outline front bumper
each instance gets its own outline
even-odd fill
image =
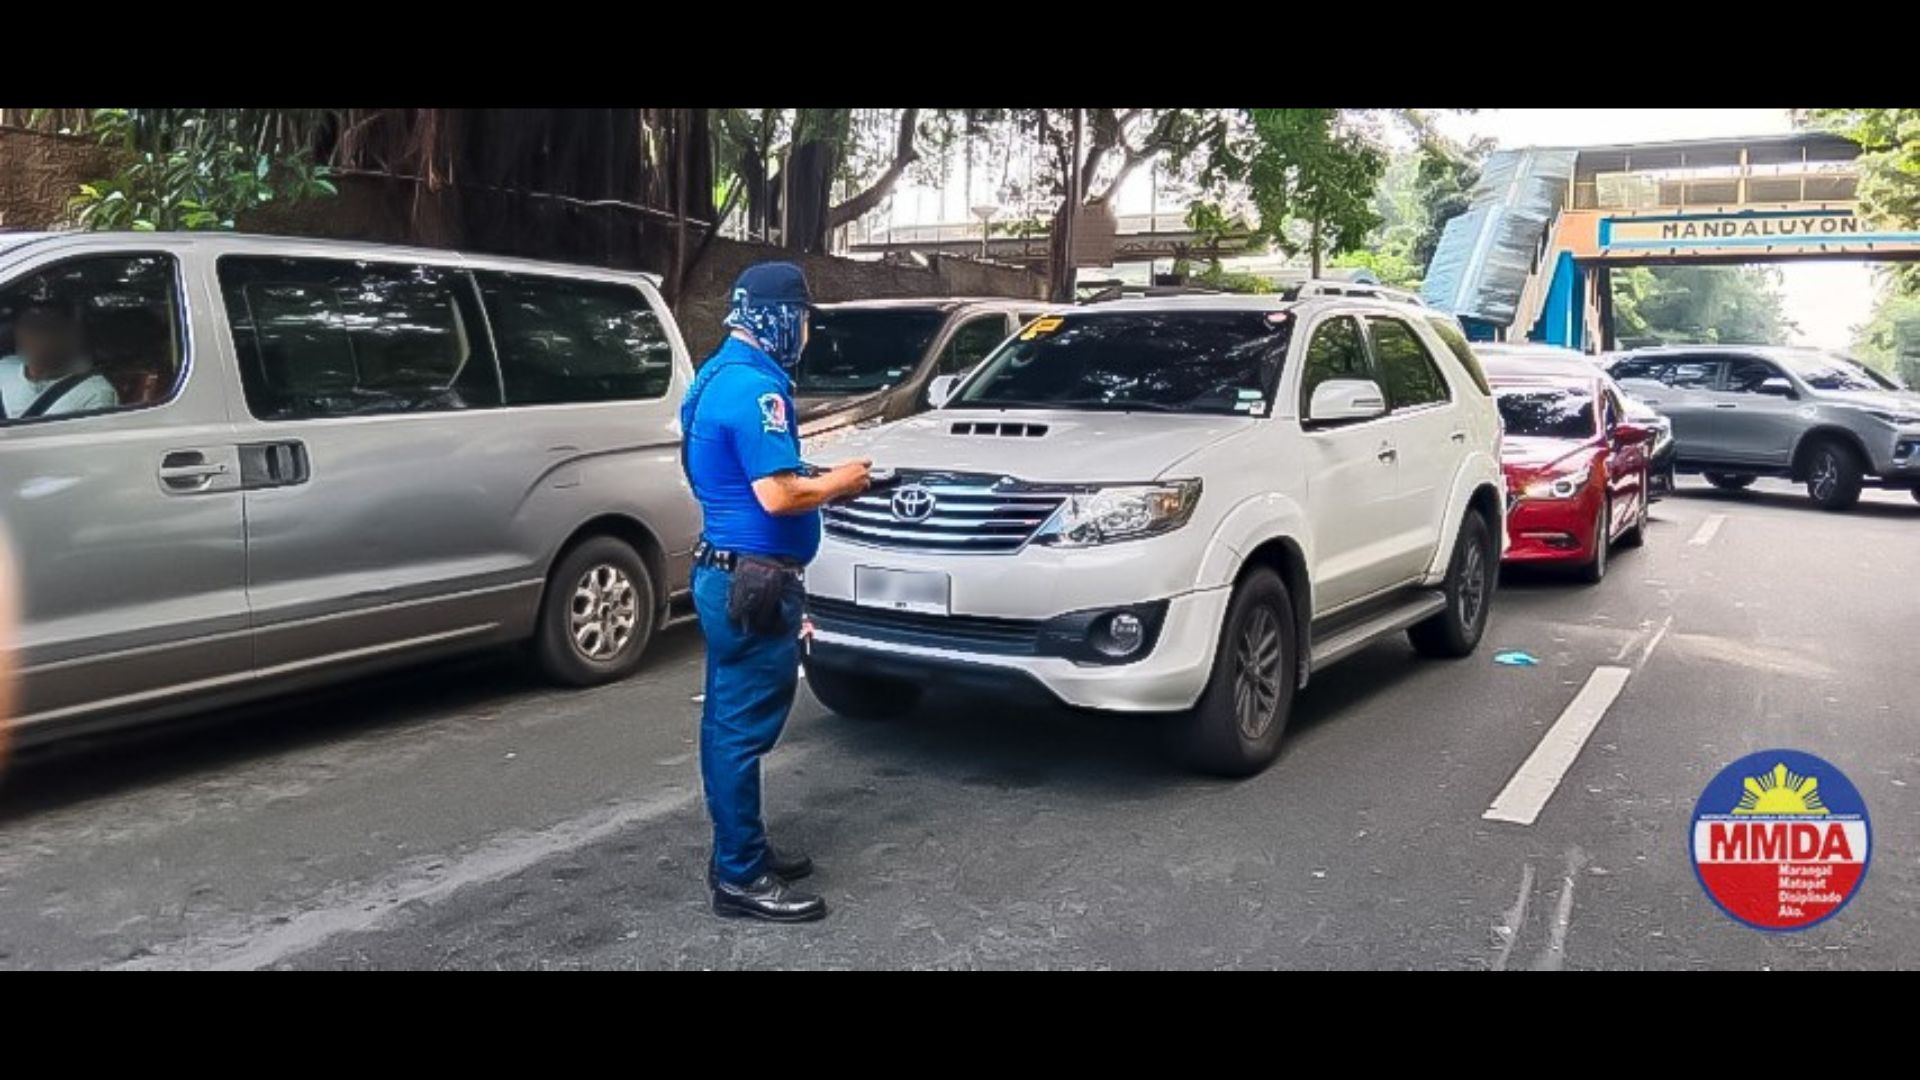
[[[1508,545],[1502,561],[1510,563],[1583,563],[1593,558],[1596,533],[1595,525],[1598,508],[1590,494],[1578,498],[1563,500],[1520,500],[1510,507],[1507,515]]]
[[[1908,433],[1904,432],[1895,437],[1890,457],[1884,466],[1877,466],[1877,471],[1883,480],[1896,481],[1912,480],[1920,483],[1920,433]]]
[[[1018,699],[1050,699],[1077,708],[1122,712],[1161,712],[1190,708],[1197,700],[1211,671],[1215,643],[1231,590],[1223,587],[1174,596],[1165,602],[1165,612],[1141,657],[1127,662],[1091,662],[1050,655],[1036,655],[1005,630],[1017,620],[961,616],[953,619],[951,632],[941,634],[939,615],[890,620],[882,611],[853,617],[845,603],[815,611],[809,661],[855,673],[906,679],[932,687],[981,690]]]

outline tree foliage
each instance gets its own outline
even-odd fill
[[[337,194],[327,166],[315,164],[306,145],[287,145],[288,132],[279,124],[248,123],[234,115],[162,116],[126,109],[94,109],[89,125],[102,144],[117,151],[118,170],[111,175],[82,185],[68,205],[76,223],[84,229],[150,231],[233,229],[238,216],[277,200],[294,201]]]
[[[1849,138],[1860,145],[1858,194],[1862,216],[1905,230],[1920,230],[1920,109],[1811,109],[1813,123]],[[1895,268],[1892,278],[1895,290],[1906,296],[1920,296],[1920,264],[1906,264]]]
[[[1797,331],[1797,326],[1786,317],[1779,270],[1768,266],[1664,266],[1617,269],[1612,272],[1615,340],[1621,348],[1666,344],[1780,344]]]

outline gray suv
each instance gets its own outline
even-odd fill
[[[1717,488],[1739,491],[1761,476],[1778,476],[1805,483],[1811,500],[1826,510],[1844,510],[1854,505],[1866,485],[1908,490],[1920,502],[1920,396],[1850,358],[1827,350],[1756,346],[1674,346],[1630,351],[1615,358],[1607,369],[1622,387],[1671,420],[1679,472],[1700,473]]]
[[[410,249],[220,234],[0,234],[0,510],[25,595],[19,646],[22,739],[220,705],[478,646],[526,641],[553,679],[581,686],[627,675],[687,584],[700,516],[680,470],[678,406],[692,369],[674,320],[644,275]]]
[[[809,340],[795,375],[796,404],[803,439],[836,438],[854,429],[900,420],[932,407],[928,392],[935,378],[965,375],[1015,331],[1048,309],[1044,302],[994,298],[949,298],[941,299],[893,299],[823,304],[813,311]]]

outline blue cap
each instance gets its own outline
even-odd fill
[[[747,267],[736,281],[733,290],[735,296],[745,292],[745,302],[751,306],[786,303],[812,306],[811,296],[804,273],[796,264],[785,262],[766,262]]]

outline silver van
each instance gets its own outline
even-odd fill
[[[9,535],[25,599],[19,644],[21,741],[222,705],[480,646],[526,641],[550,677],[577,686],[614,680],[633,672],[653,631],[683,606],[700,517],[679,465],[678,405],[692,375],[685,345],[653,282],[644,275],[395,247],[223,234],[0,234],[0,524]]]

